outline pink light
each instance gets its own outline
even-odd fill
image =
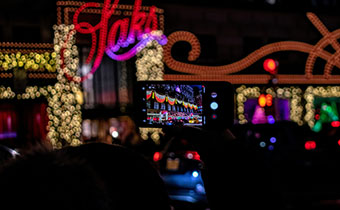
[[[147,44],[153,40],[157,40],[159,44],[164,45],[164,41],[166,44],[166,38],[164,35],[160,36],[152,35],[148,35],[148,37],[142,40],[131,49],[127,52],[123,54],[119,55],[118,55],[113,52],[115,51],[110,48],[113,46],[108,46],[105,51],[107,55],[111,58],[115,60],[121,61],[130,59],[138,53],[140,48],[144,48]]]

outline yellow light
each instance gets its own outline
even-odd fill
[[[266,105],[266,98],[264,94],[261,94],[259,98],[258,99],[258,103],[261,107],[265,107]]]

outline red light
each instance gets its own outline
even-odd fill
[[[278,62],[272,59],[266,59],[263,64],[264,69],[271,74],[277,73],[274,71],[276,71],[278,64]]]
[[[271,94],[267,94],[266,97],[266,105],[268,106],[272,106],[272,95]]]
[[[162,159],[162,155],[163,156],[161,152],[155,152],[153,158],[154,162],[157,162]]]
[[[266,98],[264,94],[261,94],[258,99],[258,102],[261,107],[265,107],[266,105]]]
[[[187,151],[185,155],[185,157],[189,159],[200,160],[200,155],[195,151]]]
[[[340,146],[340,138],[338,141],[338,145]]]
[[[340,121],[333,121],[331,124],[332,127],[339,127],[340,125]]]
[[[316,120],[319,120],[320,119],[320,115],[318,114],[316,114],[315,117]]]
[[[316,147],[316,142],[314,141],[306,141],[305,145],[305,149],[308,150],[314,150]]]

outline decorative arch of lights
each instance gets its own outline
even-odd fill
[[[188,61],[194,61],[199,57],[201,49],[199,41],[195,35],[189,32],[183,31],[175,32],[168,36],[168,42],[164,47],[164,63],[171,69],[181,74],[164,74],[164,80],[203,81],[228,81],[233,84],[237,85],[241,85],[236,92],[236,109],[238,121],[242,124],[247,123],[244,114],[244,103],[249,98],[255,98],[260,95],[260,91],[259,87],[247,87],[244,85],[266,85],[272,79],[271,75],[266,74],[260,75],[249,75],[244,74],[240,75],[234,74],[245,69],[262,58],[273,53],[281,51],[296,51],[309,54],[305,66],[305,75],[297,75],[277,74],[276,76],[278,85],[302,85],[306,84],[315,85],[336,85],[340,83],[340,75],[332,75],[333,66],[340,67],[340,45],[337,40],[340,38],[340,29],[330,32],[317,16],[313,13],[308,12],[307,17],[311,22],[323,36],[314,46],[307,43],[295,41],[284,41],[268,44],[254,51],[244,58],[233,63],[221,66],[205,66],[181,62],[174,59],[171,54],[171,50],[175,43],[182,41],[188,42],[191,46],[188,56]],[[339,97],[339,94],[334,90],[338,90],[338,86],[319,87],[314,87],[310,86],[304,91],[295,86],[289,86],[280,88],[275,90],[271,87],[265,90],[274,97],[290,99],[290,116],[291,120],[301,125],[306,122],[312,129],[315,123],[314,114],[315,112],[313,103],[315,97]],[[314,64],[318,57],[326,61],[324,69],[323,75],[313,75]],[[325,50],[327,45],[331,45],[335,51],[333,54]],[[306,103],[305,107],[302,106],[304,99]]]
[[[164,47],[164,63],[171,69],[184,74],[163,75],[165,80],[191,80],[228,81],[234,84],[267,84],[270,79],[270,75],[235,75],[235,73],[240,72],[262,58],[273,53],[283,51],[296,51],[309,54],[306,62],[304,75],[295,75],[277,74],[278,84],[338,84],[340,81],[340,76],[336,75],[331,75],[334,66],[340,68],[340,62],[338,58],[340,55],[340,45],[337,41],[340,37],[340,29],[330,32],[314,13],[307,13],[307,17],[323,36],[314,46],[307,43],[296,41],[284,41],[272,43],[264,46],[254,51],[244,58],[231,64],[220,66],[205,66],[181,62],[174,59],[171,54],[171,50],[175,43],[182,41],[188,42],[192,48],[188,56],[188,61],[194,61],[200,56],[200,45],[199,41],[195,35],[189,32],[181,31],[175,32],[168,36],[168,42]],[[327,62],[325,66],[323,75],[313,75],[313,70],[315,62],[318,57],[322,58]],[[334,55],[323,49],[330,44],[336,51]]]

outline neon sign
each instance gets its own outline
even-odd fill
[[[90,64],[94,57],[94,62],[91,71],[81,78],[81,81],[85,80],[97,70],[102,60],[104,53],[106,53],[112,59],[120,61],[127,60],[133,57],[151,41],[156,40],[160,45],[164,45],[168,42],[165,36],[155,32],[158,28],[158,24],[155,6],[151,6],[148,13],[141,11],[142,0],[135,0],[134,7],[131,18],[125,18],[115,21],[109,29],[109,20],[114,13],[120,0],[114,0],[113,4],[111,4],[111,0],[105,0],[102,9],[100,22],[94,26],[87,22],[79,22],[79,17],[82,12],[88,8],[100,8],[102,4],[93,2],[86,3],[77,9],[73,17],[73,22],[75,29],[78,33],[87,34],[91,34],[92,43],[90,52],[86,60],[86,64]],[[126,48],[135,43],[137,44],[122,54],[118,54],[118,49]],[[97,31],[99,31],[99,38],[97,41]],[[70,76],[66,75],[69,80]]]

